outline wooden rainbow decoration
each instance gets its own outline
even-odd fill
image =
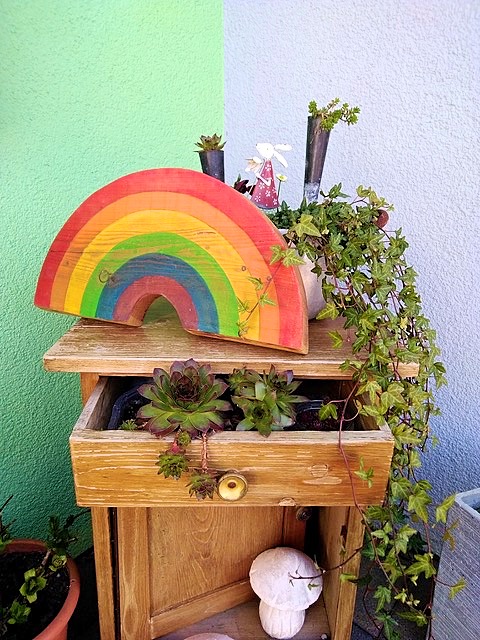
[[[192,170],[167,168],[141,171],[119,178],[91,195],[70,217],[54,240],[44,262],[36,289],[35,304],[44,309],[137,326],[141,324],[146,310],[155,298],[163,295],[175,307],[183,328],[191,332],[232,340],[239,340],[303,353],[307,353],[308,325],[304,289],[297,268],[270,263],[272,245],[284,245],[283,238],[271,221],[241,194],[216,179]],[[257,304],[262,293],[274,304]]]

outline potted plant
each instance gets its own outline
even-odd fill
[[[356,123],[358,119],[359,107],[349,107],[348,103],[340,104],[339,98],[335,98],[324,107],[319,108],[313,99],[309,104],[309,114],[307,128],[306,155],[304,187],[304,195],[308,202],[316,201],[318,198],[322,174],[331,130],[340,120],[350,125]]]
[[[353,384],[346,399],[354,402],[358,415],[367,417],[378,425],[387,425],[396,440],[385,498],[380,506],[364,507],[355,499],[366,529],[365,543],[362,552],[367,562],[364,574],[359,578],[345,573],[341,578],[361,584],[376,604],[369,615],[387,640],[399,640],[396,615],[428,628],[428,638],[433,638],[431,627],[433,590],[437,575],[430,539],[430,528],[444,522],[454,497],[446,498],[431,515],[431,483],[420,478],[421,456],[427,449],[430,438],[429,418],[438,413],[432,389],[445,383],[445,368],[438,359],[439,350],[435,343],[435,334],[422,311],[420,297],[415,285],[416,273],[408,263],[405,254],[408,244],[400,231],[389,232],[382,229],[392,207],[372,189],[359,186],[353,200],[343,194],[340,183],[322,195],[323,201],[308,203],[305,199],[297,210],[292,210],[285,204],[279,212],[282,226],[288,225],[289,250],[275,249],[274,261],[287,258],[292,248],[315,263],[314,273],[323,276],[322,289],[326,304],[317,319],[341,318],[345,328],[355,335],[352,341],[352,357],[344,362],[343,368],[352,371]],[[322,417],[333,416],[340,421],[340,434],[346,421],[345,404],[333,401],[319,409]],[[359,467],[350,469],[351,477],[359,477],[369,485],[375,482],[375,469],[366,467],[361,462]],[[427,601],[421,603],[414,592],[420,576],[432,583]],[[402,363],[415,363],[419,370],[415,377],[402,377],[399,369]],[[344,338],[338,330],[329,333],[334,347],[341,347]],[[455,578],[449,588],[454,594],[463,588],[463,580]],[[382,582],[373,585],[372,575],[379,570]],[[445,531],[448,537],[455,523],[451,523]],[[343,449],[341,435],[337,445]]]
[[[199,141],[195,143],[200,149],[196,150],[199,155],[203,173],[211,176],[223,182],[225,181],[224,168],[224,153],[223,148],[226,142],[221,143],[221,136],[218,136],[216,133],[211,136],[202,135]]]
[[[5,640],[66,640],[68,622],[74,611],[79,598],[80,582],[77,568],[73,560],[67,556],[68,546],[77,539],[70,530],[77,516],[69,516],[62,525],[58,517],[52,515],[49,520],[48,531],[45,542],[28,539],[12,539],[11,523],[5,524],[3,520],[4,511],[11,499],[11,496],[0,509],[0,639]]]
[[[480,599],[480,488],[457,494],[448,515],[448,527],[454,530],[455,540],[447,535],[440,557],[438,580],[435,590],[433,606],[433,632],[436,640],[448,640],[454,637],[460,637],[464,640],[475,640],[479,637],[480,625],[478,618],[478,603]],[[466,589],[453,598],[457,590],[450,587],[452,581]]]

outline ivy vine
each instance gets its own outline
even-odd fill
[[[430,483],[421,476],[422,455],[435,440],[430,433],[430,417],[439,413],[432,392],[446,382],[444,365],[440,362],[435,332],[423,313],[414,270],[408,263],[405,254],[408,244],[400,229],[390,233],[382,228],[392,207],[372,189],[359,186],[353,200],[342,192],[342,186],[338,183],[327,193],[321,193],[324,201],[307,204],[305,200],[298,209],[292,210],[284,202],[273,218],[277,226],[289,228],[285,236],[290,248],[272,247],[273,261],[291,260],[292,248],[315,263],[314,271],[322,280],[322,289],[326,304],[317,319],[342,317],[344,328],[355,332],[351,358],[342,363],[342,369],[351,371],[353,386],[347,399],[324,407],[322,411],[340,421],[339,445],[342,450],[341,436],[347,401],[354,401],[359,415],[368,416],[379,425],[387,425],[394,437],[394,450],[384,504],[366,507],[359,506],[354,494],[357,508],[361,511],[366,533],[362,553],[366,557],[365,570],[360,578],[344,574],[342,579],[356,582],[365,589],[364,596],[372,595],[376,609],[368,614],[387,640],[399,640],[398,616],[427,627],[431,639],[431,606],[437,571],[431,541],[432,527],[444,526],[444,539],[453,544],[452,530],[446,528],[446,516],[455,496],[450,496],[434,509]],[[423,576],[433,585],[427,602],[421,602],[416,594],[417,582]],[[365,469],[362,461],[359,469],[349,471],[371,485],[375,480],[374,469]],[[402,367],[413,363],[419,368],[415,377],[402,377]],[[341,347],[344,338],[341,331],[331,331],[333,347]],[[450,587],[452,596],[465,586],[462,580]],[[381,574],[381,582],[371,580],[374,566]]]

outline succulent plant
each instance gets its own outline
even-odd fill
[[[182,473],[188,471],[189,465],[184,450],[182,450],[175,452],[170,449],[167,449],[164,454],[161,454],[157,463],[156,463],[159,467],[159,474],[162,474],[166,478],[172,477],[177,480],[181,477]]]
[[[204,151],[221,151],[227,142],[221,142],[221,136],[218,136],[216,133],[211,136],[207,136],[203,135],[200,137],[200,141],[194,144],[200,148],[197,152]]]
[[[190,496],[195,495],[199,501],[207,498],[213,499],[213,496],[217,488],[218,480],[218,473],[214,471],[195,470],[191,477],[188,487]]]
[[[137,390],[141,395],[151,401],[139,409],[137,416],[148,420],[143,428],[162,438],[178,429],[187,433],[192,437],[197,437],[211,429],[220,431],[223,427],[224,419],[222,412],[229,411],[231,407],[229,401],[219,399],[227,388],[227,384],[213,375],[209,365],[199,365],[195,360],[191,359],[185,362],[173,362],[169,373],[160,368],[156,368],[153,373],[153,383],[143,385]]]
[[[247,430],[256,429],[263,435],[268,436],[272,430],[280,430],[294,423],[295,415],[294,404],[305,401],[306,397],[294,394],[301,382],[294,381],[292,371],[278,372],[272,364],[270,371],[262,374],[248,369],[236,369],[229,378],[229,384],[232,391],[232,401],[244,412],[244,419],[236,426],[237,430]]]
[[[120,431],[121,430],[130,431],[138,430],[139,428],[139,424],[138,426],[134,419],[126,419],[128,420],[124,420],[119,426]]]

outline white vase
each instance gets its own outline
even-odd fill
[[[312,270],[315,266],[313,262],[305,256],[301,256],[304,264],[298,265],[305,291],[307,303],[308,315],[309,320],[315,319],[317,315],[326,305],[322,292],[322,285],[323,275],[319,278]],[[285,229],[279,229],[283,236],[288,231]],[[323,258],[320,262],[323,270],[325,266]]]

